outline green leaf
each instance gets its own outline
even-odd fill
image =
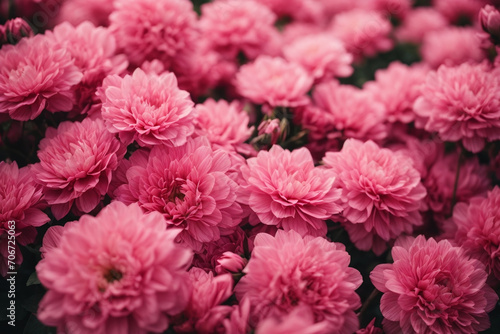
[[[26,286],[36,285],[41,284],[37,276],[37,274],[35,270],[30,276],[27,281]]]

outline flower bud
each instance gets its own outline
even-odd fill
[[[271,145],[276,144],[280,135],[280,123],[279,119],[273,119],[271,120],[266,120],[261,122],[258,128],[258,134],[261,135],[268,134],[270,137]]]
[[[22,38],[34,36],[34,32],[30,26],[27,22],[20,18],[17,18],[7,21],[3,27],[3,37],[0,31],[0,36],[2,39],[2,44],[8,43],[9,44],[17,44]]]
[[[500,44],[500,12],[494,7],[490,5],[485,5],[481,10],[479,14],[479,20],[484,31],[490,35],[492,41],[496,44]]]
[[[240,256],[232,252],[227,251],[223,253],[221,257],[217,260],[217,264],[215,270],[218,274],[229,273],[237,273],[241,272],[246,265],[248,261]]]

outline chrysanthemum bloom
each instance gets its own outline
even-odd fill
[[[71,333],[160,333],[166,330],[169,324],[169,316],[178,314],[184,310],[189,300],[191,291],[187,270],[191,262],[191,251],[174,242],[179,230],[166,230],[164,218],[158,213],[144,214],[139,206],[135,204],[127,206],[119,202],[113,202],[102,210],[96,217],[85,215],[77,223],[65,228],[57,247],[51,248],[36,267],[39,279],[48,290],[40,303],[37,315],[38,319],[47,325],[57,327],[59,331]]]
[[[364,4],[359,6],[378,11],[385,15],[389,15],[400,19],[404,19],[411,10],[413,0],[367,0]]]
[[[134,65],[139,66],[146,60],[160,59],[169,69],[172,62],[188,49],[192,48],[196,40],[197,32],[196,27],[197,16],[193,9],[191,1],[187,0],[141,0],[137,1],[121,0],[114,0],[115,9],[110,16],[110,30],[114,34],[119,47],[127,55],[130,62]]]
[[[284,0],[250,0],[252,1],[256,1],[267,6],[280,18],[288,18],[295,21],[308,22],[319,24],[325,19],[324,7],[320,1]]]
[[[5,45],[0,50],[0,61],[2,65],[0,73],[0,113],[8,113],[12,119],[24,121],[34,119],[45,109],[52,112],[67,111],[73,109],[74,99],[74,92],[73,87],[81,81],[83,75],[75,65],[69,51],[59,46],[45,36],[39,35],[30,38],[23,38],[17,45]]]
[[[443,29],[428,33],[424,38],[421,48],[422,59],[433,68],[437,68],[443,64],[450,66],[459,65],[463,63],[470,62],[478,63],[486,58],[485,52],[481,47],[481,41],[478,35],[479,31],[473,28],[465,27],[450,27]]]
[[[200,250],[202,243],[218,240],[221,235],[229,234],[234,230],[241,220],[242,211],[240,205],[236,201],[236,194],[238,186],[228,175],[231,163],[227,153],[221,149],[213,150],[206,138],[200,137],[189,141],[183,146],[175,148],[167,148],[160,146],[153,148],[146,163],[132,166],[127,172],[128,183],[119,187],[115,192],[117,199],[127,203],[138,202],[145,212],[158,211],[167,219],[167,227],[181,227],[184,231],[179,235],[182,239],[195,249]]]
[[[396,29],[395,34],[398,40],[405,42],[409,42],[417,44],[421,43],[426,35],[430,32],[440,30],[448,26],[448,22],[445,17],[433,8],[431,7],[417,7],[409,12],[400,26]]]
[[[364,56],[370,57],[380,52],[388,51],[393,47],[393,43],[389,36],[392,29],[391,24],[388,19],[384,17],[381,13],[364,9],[355,9],[350,11],[338,14],[334,18],[330,27],[331,32],[343,42],[349,52],[353,54],[357,62]]]
[[[253,62],[242,66],[236,76],[236,87],[239,93],[244,97],[257,104],[265,104],[270,107],[296,107],[307,104],[308,100],[306,95],[313,83],[312,77],[299,65],[294,63],[290,63],[281,58],[275,58],[267,56],[260,56]]]
[[[346,219],[345,226],[351,239],[358,248],[366,251],[371,249],[379,256],[386,248],[386,243],[404,233],[411,233],[414,227],[423,224],[419,210],[426,195],[426,191],[421,182],[420,174],[413,166],[411,160],[404,154],[380,147],[372,141],[363,142],[349,138],[345,143],[341,152],[327,152],[323,160],[326,166],[332,169],[343,192],[341,197],[345,206],[342,216]]]
[[[415,114],[413,110],[413,103],[420,95],[420,86],[425,82],[429,69],[424,65],[419,65],[408,66],[398,62],[392,62],[387,69],[381,69],[376,71],[375,76],[375,81],[367,82],[363,88],[372,93],[373,99],[383,104],[385,109],[387,120],[392,123],[398,121],[404,123],[411,123],[415,118]]]
[[[194,104],[190,98],[189,93],[178,88],[176,78],[173,73],[165,73],[161,75],[147,74],[138,67],[133,74],[122,78],[116,75],[111,75],[104,79],[103,86],[99,94],[102,101],[102,116],[109,131],[113,133],[118,133],[121,141],[128,145],[134,140],[141,146],[152,146],[156,145],[179,146],[185,144],[188,137],[192,135],[194,128],[193,121],[195,117],[193,108]]]
[[[8,232],[13,225],[15,228],[16,242],[15,263],[20,264],[23,259],[21,251],[17,245],[26,245],[34,241],[37,233],[35,227],[41,226],[50,220],[48,216],[40,210],[45,207],[41,187],[35,183],[34,176],[29,167],[24,167],[19,169],[16,162],[10,163],[0,162],[0,275],[5,276],[8,271],[16,271],[14,270],[8,270],[7,261],[9,253],[8,250]],[[14,220],[14,224],[8,222]]]
[[[243,144],[253,134],[253,127],[249,128],[249,117],[247,112],[243,108],[242,104],[236,101],[230,103],[224,100],[215,101],[210,98],[203,103],[196,105],[195,135],[206,136],[213,146],[223,148],[230,151],[237,151],[244,150],[248,144]]]
[[[488,192],[487,198],[479,197],[472,198],[469,203],[458,203],[454,208],[452,221],[457,225],[457,230],[455,236],[455,242],[463,248],[468,254],[482,262],[486,267],[489,274],[500,281],[500,189],[497,185],[492,191]]]
[[[61,7],[57,18],[58,22],[68,22],[75,26],[76,26],[88,20],[96,26],[103,26],[107,27],[109,24],[109,15],[113,12],[114,6],[113,7],[114,0],[64,0]]]
[[[441,66],[437,71],[429,73],[426,82],[421,88],[422,96],[417,99],[414,106],[415,113],[422,118],[417,125],[431,132],[437,131],[443,140],[450,141],[461,141],[467,150],[476,153],[482,150],[486,141],[492,141],[500,139],[500,77],[489,71],[485,65],[473,65],[465,63],[457,67]]]
[[[124,55],[115,55],[116,51],[116,43],[113,35],[111,35],[107,29],[100,27],[96,28],[91,22],[84,22],[75,28],[70,24],[66,22],[55,27],[52,31],[48,31],[46,35],[64,48],[68,50],[74,60],[75,64],[83,74],[83,77],[80,84],[75,88],[77,100],[76,112],[83,113],[90,111],[100,110],[99,100],[95,94],[97,87],[101,86],[102,82],[107,75],[114,74],[120,74],[126,70],[128,63]]]
[[[392,250],[393,264],[380,264],[371,272],[370,277],[375,287],[383,293],[380,305],[381,312],[385,318],[383,324],[386,333],[476,333],[487,329],[490,325],[487,313],[494,308],[499,296],[486,283],[487,275],[483,264],[474,259],[470,259],[460,247],[454,247],[446,240],[437,242],[433,239],[426,240],[423,235],[416,238],[407,237],[396,243]]]
[[[38,182],[42,185],[45,199],[50,206],[56,219],[60,219],[68,213],[74,204],[77,210],[84,213],[92,211],[98,204],[107,191],[113,171],[118,167],[119,162],[124,156],[126,149],[113,135],[107,131],[103,121],[99,119],[94,120],[87,118],[80,122],[62,122],[57,129],[49,128],[46,133],[46,137],[40,142],[38,156],[40,162],[32,166]]]
[[[272,42],[272,33],[279,33],[274,26],[277,17],[268,7],[255,1],[218,0],[210,3],[204,4],[201,8],[200,28],[214,49],[228,57],[233,58],[237,56],[239,52],[243,52],[248,59],[253,59],[263,52],[265,44]]]
[[[433,0],[433,4],[436,9],[452,23],[464,23],[464,20],[468,20],[469,22],[473,22],[477,19],[479,11],[486,1],[480,0]]]
[[[329,323],[325,320],[318,322],[315,321],[315,316],[311,307],[305,304],[300,304],[287,313],[277,316],[271,316],[260,321],[255,332],[257,334],[267,334],[271,333],[276,334],[326,334],[330,333]]]
[[[348,77],[353,73],[353,69],[351,65],[353,59],[352,55],[347,52],[342,42],[334,37],[324,34],[310,35],[298,39],[286,46],[283,50],[285,57],[288,61],[297,63],[307,70],[312,77],[317,81],[323,81],[337,77]]]
[[[340,212],[341,208],[337,203],[341,192],[333,186],[335,179],[329,172],[322,168],[315,167],[311,154],[306,148],[301,148],[291,152],[275,145],[268,151],[260,151],[256,157],[247,160],[247,164],[241,168],[244,181],[242,185],[242,202],[248,205],[255,212],[262,223],[268,225],[273,225],[288,230],[294,230],[303,236],[309,234],[316,236],[325,236],[327,229],[325,220]]]
[[[235,288],[236,297],[240,300],[247,297],[252,305],[251,312],[251,325],[255,326],[258,321],[270,317],[283,317],[300,304],[310,308],[313,314],[315,323],[324,321],[328,323],[328,333],[353,333],[359,326],[357,317],[354,311],[361,306],[360,299],[355,290],[362,284],[362,277],[356,269],[348,267],[350,261],[350,257],[343,244],[330,242],[320,237],[307,236],[303,238],[296,232],[278,230],[275,237],[262,233],[257,235],[251,259],[244,270],[246,274],[239,282]]]

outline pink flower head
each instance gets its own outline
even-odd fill
[[[247,165],[241,168],[242,174],[245,181],[242,191],[243,201],[255,212],[262,223],[268,225],[275,225],[286,230],[294,230],[303,236],[309,234],[316,236],[325,236],[327,231],[325,220],[340,212],[341,208],[337,203],[341,192],[333,186],[335,178],[326,170],[315,166],[310,152],[304,147],[291,152],[283,149],[275,144],[269,151],[260,151],[256,157],[247,160]]]
[[[453,247],[446,239],[438,242],[431,238],[427,240],[421,235],[415,239],[410,237],[404,238],[392,248],[393,264],[380,264],[370,274],[371,281],[383,294],[380,304],[381,312],[385,318],[383,323],[384,329],[388,334],[405,333],[476,333],[487,329],[490,325],[487,313],[494,308],[499,296],[486,283],[487,275],[483,265],[475,259],[470,259],[460,247]]]
[[[352,55],[347,52],[342,42],[334,37],[324,34],[310,35],[298,39],[286,46],[283,51],[286,59],[291,62],[297,63],[307,70],[312,77],[317,81],[323,81],[337,77],[348,77],[353,73],[353,69],[351,65],[353,59]]]
[[[239,255],[231,252],[224,252],[221,257],[217,261],[217,265],[215,270],[218,274],[231,273],[237,273],[241,272],[246,265],[247,264],[247,260],[243,258]]]
[[[118,45],[128,57],[131,64],[139,66],[146,60],[160,59],[169,68],[174,60],[179,57],[188,49],[193,48],[197,35],[196,24],[198,20],[190,0],[140,0],[136,1],[124,0],[114,0],[115,9],[110,16],[110,29],[115,36]]]
[[[421,49],[422,59],[433,68],[437,68],[441,65],[453,66],[468,62],[478,63],[485,59],[485,54],[481,46],[481,42],[476,29],[467,27],[450,27],[431,32],[424,37]]]
[[[422,118],[416,126],[424,127],[426,131],[436,131],[444,141],[457,141],[461,140],[465,148],[470,151],[476,153],[482,150],[486,141],[492,141],[500,139],[500,77],[491,72],[483,65],[463,64],[457,67],[442,66],[435,72],[431,72],[427,77],[426,83],[422,87],[422,96],[417,99],[414,106],[415,113]]]
[[[133,166],[127,172],[128,184],[120,186],[115,192],[117,199],[127,203],[138,202],[145,212],[158,211],[167,219],[167,227],[180,227],[184,230],[180,235],[182,239],[195,249],[200,250],[203,242],[217,241],[221,235],[230,234],[241,221],[242,210],[236,199],[237,184],[228,175],[231,164],[228,154],[220,149],[213,150],[206,138],[201,137],[188,141],[184,146],[167,149],[161,146],[153,147],[147,161]]]
[[[268,7],[256,1],[218,0],[205,4],[201,8],[202,14],[200,20],[200,27],[212,47],[219,52],[231,58],[235,58],[240,51],[244,53],[247,58],[254,59],[265,50],[265,44],[273,42],[273,34],[279,33],[274,26],[277,17]]]
[[[141,146],[165,145],[172,147],[184,145],[188,137],[192,135],[194,128],[193,121],[195,117],[193,106],[194,105],[187,92],[179,89],[175,75],[171,72],[158,75],[152,73],[148,74],[138,68],[133,73],[122,78],[116,75],[109,76],[104,80],[102,89],[99,94],[103,102],[102,115],[107,127],[110,132],[119,134],[121,141],[128,145],[134,140]]]
[[[274,58],[267,56],[260,56],[253,62],[242,66],[236,76],[236,87],[239,93],[244,97],[257,104],[265,104],[271,107],[296,107],[307,104],[308,100],[306,95],[313,83],[312,77],[299,65],[294,63],[290,63],[281,58]]]
[[[329,334],[331,329],[328,322],[324,320],[317,323],[312,309],[307,304],[300,304],[287,313],[269,317],[261,320],[256,329],[256,334],[267,334],[271,333],[276,334]]]
[[[39,35],[29,38],[23,38],[17,45],[5,45],[0,50],[0,64],[2,64],[0,72],[0,113],[8,113],[12,119],[24,121],[34,119],[45,109],[54,112],[72,110],[74,101],[74,94],[73,87],[81,81],[83,75],[74,64],[69,52],[44,36]]]
[[[370,322],[365,328],[357,330],[355,334],[383,334],[383,330],[377,327],[375,327],[375,318],[373,318]]]
[[[389,15],[400,19],[404,19],[411,10],[413,0],[365,0],[364,6],[371,9],[378,11],[385,15]]]
[[[455,238],[455,242],[463,248],[468,254],[477,259],[486,266],[488,273],[493,277],[500,281],[500,188],[497,186],[487,194],[487,198],[479,197],[472,198],[469,203],[459,203],[454,207],[453,220],[457,227]]]
[[[220,147],[230,151],[237,151],[245,148],[248,144],[243,143],[250,138],[253,132],[253,127],[248,128],[249,120],[248,113],[244,110],[242,105],[237,100],[230,103],[224,100],[215,101],[209,97],[204,103],[196,105],[195,133],[200,136],[206,136],[215,147]]]
[[[325,18],[324,8],[320,1],[287,0],[250,0],[259,2],[267,6],[280,18],[288,18],[296,21],[316,23],[316,24],[320,24]]]
[[[432,7],[417,7],[409,12],[403,21],[401,25],[397,28],[395,33],[398,40],[405,42],[409,42],[417,44],[421,43],[426,35],[431,32],[440,30],[448,26],[446,18]]]
[[[37,316],[44,324],[57,327],[60,332],[97,334],[112,333],[137,333],[162,332],[166,330],[169,324],[169,316],[176,315],[184,310],[190,298],[190,284],[187,271],[192,259],[191,251],[174,242],[179,230],[166,230],[164,218],[158,213],[144,214],[137,204],[127,206],[119,202],[114,202],[105,208],[95,217],[88,215],[82,216],[78,223],[65,228],[57,247],[51,248],[36,267],[39,279],[48,290],[40,303]]]
[[[251,259],[244,271],[246,275],[240,280],[235,289],[236,297],[240,300],[248,298],[251,304],[251,325],[255,326],[260,320],[271,317],[281,318],[299,305],[310,309],[313,314],[314,322],[319,323],[323,321],[327,323],[328,333],[353,333],[359,326],[355,310],[361,306],[360,299],[355,290],[362,284],[362,277],[356,269],[348,267],[350,261],[350,257],[343,244],[330,242],[320,237],[307,236],[303,238],[296,232],[278,230],[275,237],[264,233],[257,235]]]
[[[114,0],[64,0],[60,9],[58,17],[58,22],[68,22],[75,26],[76,26],[86,21],[90,22],[96,26],[109,26],[109,16],[114,10]]]
[[[485,2],[484,0],[432,0],[434,7],[444,16],[452,23],[461,23],[465,19],[470,20],[468,21],[473,22],[477,19],[479,11]]]
[[[404,233],[411,233],[414,227],[423,224],[419,210],[427,192],[420,181],[420,174],[413,166],[411,160],[401,153],[396,152],[380,147],[372,141],[363,142],[349,138],[345,143],[341,152],[327,152],[323,160],[326,166],[332,169],[343,192],[341,197],[345,206],[342,216],[347,220],[345,226],[351,239],[358,248],[365,251],[372,249],[379,256],[386,248],[386,243]]]
[[[415,120],[415,114],[413,110],[413,103],[420,95],[420,86],[425,82],[429,69],[423,65],[418,65],[408,66],[396,61],[391,63],[387,69],[381,69],[376,71],[375,76],[375,81],[367,82],[363,88],[371,93],[375,101],[382,103],[385,107],[387,120],[392,123],[398,121],[404,123],[409,123]]]
[[[91,120],[87,118],[80,122],[62,122],[57,129],[49,128],[46,133],[46,137],[40,142],[38,156],[40,162],[32,166],[38,182],[42,185],[45,199],[51,208],[56,219],[60,219],[68,213],[74,204],[76,209],[81,212],[88,213],[96,207],[108,190],[113,171],[117,169],[119,162],[127,151],[114,136],[105,129],[104,122],[100,119]]]
[[[31,27],[23,18],[18,17],[13,19],[9,20],[2,26],[0,24],[0,45],[6,43],[13,44],[17,44],[22,38],[35,36]]]
[[[341,13],[334,17],[330,28],[332,33],[342,41],[346,47],[348,52],[352,53],[358,62],[364,56],[371,57],[380,52],[388,51],[393,47],[393,43],[389,36],[392,29],[391,25],[388,19],[384,17],[381,13],[364,9],[355,9],[347,12]]]
[[[500,11],[493,6],[489,5],[485,5],[481,10],[479,14],[479,19],[482,29],[487,33],[488,33],[495,44],[500,44]]]

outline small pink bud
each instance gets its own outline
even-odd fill
[[[7,21],[3,27],[4,31],[2,39],[2,43],[15,44],[25,37],[29,37],[34,36],[34,32],[30,26],[27,22],[20,18],[17,18]]]
[[[240,256],[232,252],[227,251],[223,253],[221,257],[217,260],[217,264],[215,270],[218,274],[229,273],[237,273],[241,272],[246,265],[248,261]]]
[[[479,14],[479,20],[484,31],[491,35],[491,39],[496,43],[494,44],[499,44],[500,40],[500,12],[494,7],[490,5],[485,5],[481,10]]]
[[[271,145],[275,144],[277,142],[280,135],[280,123],[279,119],[273,119],[271,120],[266,120],[261,122],[258,128],[258,134],[261,135],[266,134],[270,135],[271,139]]]

